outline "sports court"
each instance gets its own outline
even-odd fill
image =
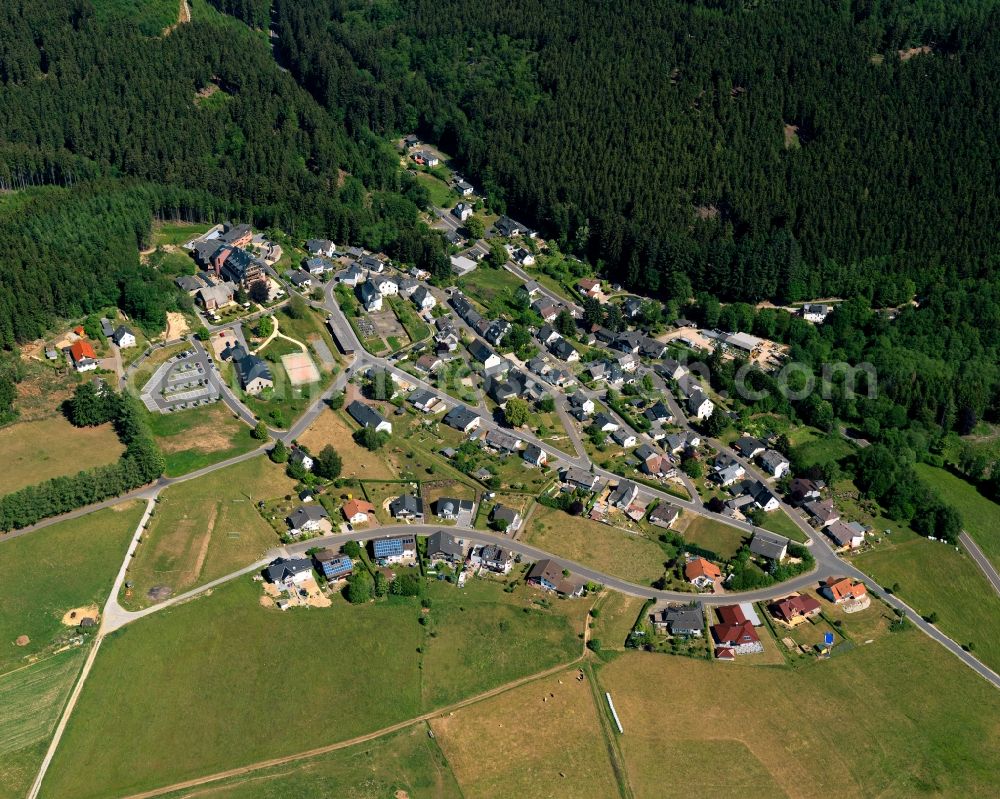
[[[281,358],[282,364],[289,378],[290,384],[294,387],[320,381],[320,373],[307,352],[285,354]]]

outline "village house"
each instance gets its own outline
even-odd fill
[[[581,411],[586,416],[593,414],[595,409],[595,404],[593,400],[585,395],[580,390],[566,397],[571,408]]]
[[[366,311],[370,313],[378,312],[382,310],[382,295],[377,286],[369,279],[359,285],[358,290],[359,297]]]
[[[563,471],[561,478],[562,482],[573,488],[580,488],[590,492],[594,492],[600,481],[599,476],[586,470],[575,467],[569,467]]]
[[[755,528],[749,547],[750,553],[778,563],[786,557],[789,539],[779,535]]]
[[[407,401],[411,403],[416,409],[426,414],[432,414],[444,409],[445,406],[442,400],[430,390],[422,389],[416,389],[408,396]]]
[[[762,442],[755,438],[748,436],[741,436],[733,445],[733,449],[743,457],[749,460],[764,452],[766,448]]]
[[[582,594],[583,584],[572,580],[564,575],[561,566],[551,559],[544,559],[535,563],[527,577],[528,583],[564,596],[578,596]]]
[[[277,558],[263,570],[263,577],[270,583],[293,590],[305,583],[313,578],[311,561],[307,559],[295,559]]]
[[[77,372],[81,372],[96,370],[98,365],[97,356],[92,344],[84,338],[72,343],[68,349],[68,353],[73,362],[75,368]]]
[[[593,425],[595,427],[602,432],[607,433],[618,429],[620,425],[605,412],[601,412],[594,418]]]
[[[353,262],[347,267],[336,274],[336,282],[345,284],[352,287],[356,286],[363,281],[365,277],[365,273],[357,263]]]
[[[601,293],[601,284],[599,280],[588,278],[583,278],[576,283],[576,287],[584,296],[592,298],[599,298]]]
[[[826,499],[824,500],[813,500],[805,502],[803,506],[812,519],[814,524],[822,529],[831,525],[839,520],[840,516],[839,512],[836,508],[832,499]]]
[[[722,579],[722,573],[718,566],[703,557],[695,557],[687,562],[684,568],[685,578],[699,589],[711,588]]]
[[[321,530],[329,531],[328,512],[320,505],[313,504],[300,506],[288,516],[286,520],[290,529],[290,533],[293,537],[320,532]]]
[[[481,417],[462,404],[451,409],[445,416],[443,421],[447,425],[464,433],[469,433],[477,429],[481,421]]]
[[[670,529],[680,515],[680,510],[661,501],[649,514],[649,521],[654,525]]]
[[[331,548],[323,548],[313,553],[312,557],[317,569],[329,583],[335,582],[346,578],[353,572],[353,563],[349,557]]]
[[[774,618],[788,626],[793,627],[821,613],[821,604],[816,600],[808,595],[796,594],[769,604],[769,611]]]
[[[390,515],[395,519],[400,520],[422,520],[424,516],[423,500],[419,497],[407,493],[397,497],[390,501],[389,506]]]
[[[529,444],[521,454],[526,463],[538,467],[545,465],[547,461],[547,456],[544,450],[534,444]]]
[[[768,450],[759,456],[759,463],[762,469],[766,471],[769,476],[778,479],[782,478],[790,470],[790,464],[787,458],[779,452],[775,450]]]
[[[626,508],[634,502],[638,495],[638,486],[633,482],[626,480],[621,480],[609,496],[608,501],[611,506],[623,509]]]
[[[823,304],[807,303],[801,307],[800,312],[803,319],[816,324],[822,324],[833,310],[832,306]]]
[[[668,632],[671,636],[690,637],[702,637],[705,623],[704,614],[700,605],[695,604],[686,606],[672,605],[649,613],[649,620],[657,630]]]
[[[485,545],[475,550],[471,559],[473,565],[479,565],[490,572],[507,575],[513,567],[514,557],[512,552],[497,545]]]
[[[241,385],[246,394],[256,395],[267,389],[274,388],[273,376],[267,363],[255,355],[246,354],[242,357],[232,359]]]
[[[376,511],[375,507],[371,503],[361,499],[353,498],[344,503],[341,510],[343,515],[347,522],[353,525],[364,524],[368,523],[370,519],[374,517]]]
[[[856,602],[868,601],[866,586],[862,583],[847,577],[836,578],[831,576],[826,579],[820,588],[820,593],[832,602],[845,605]]]
[[[515,509],[503,505],[498,503],[492,509],[490,515],[490,521],[502,527],[505,532],[513,532],[519,529],[522,521],[520,513]]]
[[[347,409],[352,418],[364,428],[373,428],[377,431],[382,432],[392,433],[392,425],[373,407],[358,400],[354,400],[349,404]]]
[[[466,555],[467,548],[464,541],[456,538],[441,529],[427,537],[427,548],[426,553],[428,561],[433,564],[444,562],[456,566],[464,562]]]
[[[630,448],[637,445],[637,437],[629,431],[623,428],[619,428],[611,432],[611,438],[615,443],[624,448]]]
[[[473,216],[473,207],[469,204],[464,202],[460,202],[452,209],[451,214],[463,223]]]
[[[559,313],[559,306],[550,298],[546,297],[542,297],[531,303],[531,308],[540,315],[545,322],[551,322],[556,319]]]
[[[137,342],[135,334],[131,329],[124,325],[120,325],[113,333],[111,337],[114,343],[121,349],[135,347]]]
[[[520,449],[521,444],[521,440],[511,435],[499,430],[488,430],[484,438],[484,442],[486,446],[502,454],[512,453]]]
[[[333,257],[335,253],[336,247],[332,241],[323,239],[311,239],[306,241],[306,250],[311,254],[317,256]]]
[[[305,449],[299,446],[293,446],[289,455],[289,463],[300,466],[306,471],[311,471],[314,464],[314,460]]]
[[[796,506],[802,506],[807,502],[813,500],[818,500],[821,496],[821,486],[816,482],[807,478],[798,477],[791,480],[789,488],[789,501]]]
[[[412,295],[412,300],[417,307],[421,310],[427,311],[435,307],[437,300],[431,292],[426,286],[419,285]]]
[[[415,536],[410,535],[377,539],[372,541],[372,557],[379,566],[391,565],[411,565],[416,562],[417,552]]]
[[[675,360],[671,359],[665,359],[660,363],[655,364],[653,368],[659,375],[675,380],[679,380],[689,373],[686,367]]]
[[[475,505],[472,500],[444,497],[440,497],[435,504],[435,511],[437,516],[442,519],[453,521],[459,521],[464,519],[471,523]]]
[[[731,659],[736,655],[740,655],[763,652],[763,648],[752,622],[747,619],[742,609],[737,605],[719,606],[716,611],[720,622],[712,626],[711,631],[716,644],[716,657],[720,659]]]
[[[419,371],[426,374],[437,371],[444,363],[438,355],[429,353],[420,356],[414,364],[414,367]]]
[[[838,519],[823,528],[825,532],[835,544],[838,550],[855,549],[861,546],[865,539],[865,529],[857,522],[846,524]]]

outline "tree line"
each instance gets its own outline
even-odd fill
[[[117,393],[106,387],[99,393],[90,382],[79,387],[67,405],[67,417],[77,426],[91,426],[111,421],[126,450],[115,464],[83,471],[71,476],[57,477],[0,497],[0,530],[6,531],[31,525],[41,520],[120,495],[156,480],[162,474],[165,463],[149,428],[145,409],[128,393]]]

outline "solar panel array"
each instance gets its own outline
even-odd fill
[[[403,552],[403,544],[402,539],[382,539],[373,541],[373,550],[376,558],[383,558],[393,556],[401,556]]]

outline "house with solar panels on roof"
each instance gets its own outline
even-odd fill
[[[315,552],[312,557],[317,569],[329,583],[349,577],[353,570],[353,563],[350,557],[331,548],[324,548]]]
[[[371,543],[373,560],[380,566],[402,564],[411,565],[416,562],[417,551],[415,537],[411,535],[378,539],[374,539]]]

